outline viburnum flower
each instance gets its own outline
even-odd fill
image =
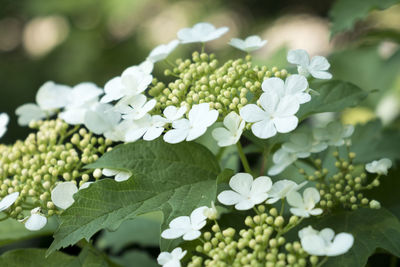
[[[290,209],[291,213],[297,216],[302,217],[310,217],[310,215],[319,215],[324,211],[319,208],[315,208],[316,204],[320,201],[320,195],[317,189],[313,188],[314,187],[310,187],[305,189],[303,193],[303,198],[298,191],[291,191],[287,196],[287,201],[292,207]]]
[[[188,115],[188,119],[183,118],[175,121],[172,124],[173,129],[169,130],[164,136],[164,140],[169,143],[178,143],[184,140],[191,141],[199,137],[205,133],[208,127],[209,127],[217,120],[218,116],[218,111],[210,108],[208,103],[203,103],[201,104],[193,105]]]
[[[269,169],[268,174],[271,175],[276,175],[280,173],[299,158],[305,158],[309,157],[311,153],[317,153],[322,151],[327,148],[327,144],[314,139],[312,135],[305,133],[293,133],[290,137],[288,142],[283,143],[281,148],[276,151],[273,156],[273,161],[274,165]]]
[[[256,205],[261,203],[266,200],[269,196],[268,192],[272,186],[272,182],[270,178],[266,176],[261,176],[253,180],[253,178],[250,174],[246,173],[238,173],[231,178],[229,184],[233,190],[226,190],[220,193],[217,198],[220,203],[227,205],[235,205],[236,210],[247,210],[252,208]]]
[[[161,252],[158,257],[157,260],[158,264],[163,266],[164,267],[181,267],[181,263],[180,260],[186,255],[187,251],[182,251],[182,249],[180,247],[173,249],[171,253],[167,252]]]
[[[297,127],[298,121],[297,117],[294,114],[299,110],[299,104],[296,98],[292,96],[284,96],[282,97],[277,93],[269,91],[262,94],[259,100],[259,102],[262,108],[254,104],[249,104],[240,109],[240,116],[247,122],[254,123],[251,128],[254,135],[262,139],[270,138],[278,133],[286,133],[292,131]]]
[[[110,177],[114,177],[115,181],[120,182],[128,180],[132,175],[129,171],[125,171],[110,169],[105,168],[102,170],[102,174],[105,176]]]
[[[24,223],[26,229],[30,230],[31,231],[37,231],[43,228],[47,223],[47,219],[41,212],[40,206],[31,210],[31,215],[28,217],[20,221]]]
[[[147,58],[147,60],[151,61],[151,62],[155,63],[159,61],[163,60],[168,57],[169,54],[179,45],[179,41],[175,39],[176,40],[173,40],[167,44],[162,44],[156,47],[152,50]]]
[[[207,218],[211,220],[215,220],[218,219],[219,215],[218,211],[215,205],[214,201],[211,202],[211,207],[209,208],[208,206],[205,210],[204,208],[204,214]]]
[[[85,82],[77,85],[73,87],[69,94],[67,99],[67,103],[65,106],[65,110],[59,114],[59,117],[69,124],[73,125],[82,124],[84,123],[85,115],[87,111],[94,105],[98,102],[98,98],[103,92],[103,90],[97,87],[94,83]]]
[[[250,52],[257,50],[264,46],[267,42],[267,40],[263,40],[257,35],[251,35],[253,36],[249,36],[244,40],[238,38],[234,38],[228,43],[232,46],[238,49],[249,53]]]
[[[335,234],[333,230],[329,228],[325,228],[320,231],[316,230],[309,226],[299,231],[298,235],[301,241],[302,248],[310,255],[321,256],[337,256],[348,252],[353,245],[354,241],[353,235],[346,233],[340,233],[335,236]]]
[[[153,63],[150,61],[146,61],[137,66],[133,66],[127,69],[123,72],[121,76],[116,77],[112,79],[106,83],[104,88],[105,94],[100,101],[103,103],[108,103],[113,101],[118,100],[124,97],[129,97],[134,96],[140,94],[146,90],[148,86],[151,82],[153,78],[151,74],[153,67]]]
[[[0,212],[5,210],[9,208],[9,207],[13,205],[18,198],[19,196],[19,192],[16,192],[9,194],[0,200]]]
[[[298,184],[293,181],[284,179],[285,180],[280,180],[276,182],[272,185],[272,188],[268,192],[269,198],[266,202],[267,204],[271,204],[275,203],[280,200],[284,199],[290,192],[299,190],[308,182],[306,181],[304,182],[298,185]]]
[[[168,106],[164,109],[163,113],[168,122],[168,123],[172,123],[177,120],[181,119],[186,112],[188,107],[184,106],[178,108],[174,106]]]
[[[121,114],[115,110],[113,106],[109,104],[98,103],[93,105],[90,109],[86,111],[84,119],[84,125],[92,132],[99,135],[108,132],[113,131],[118,124],[121,118]]]
[[[42,85],[39,89],[36,95],[36,103],[31,103],[25,104],[21,106],[16,109],[16,113],[18,116],[18,124],[22,126],[28,125],[31,121],[35,121],[43,119],[49,116],[53,115],[55,110],[62,108],[66,106],[68,102],[68,98],[71,90],[68,86],[56,84],[50,81]]]
[[[313,130],[315,139],[321,142],[324,142],[331,146],[341,146],[345,144],[345,139],[349,138],[353,133],[354,131],[354,126],[352,125],[343,125],[339,122],[337,121],[333,121],[323,128],[316,128]]]
[[[57,184],[57,185],[51,192],[51,199],[54,204],[59,208],[64,209],[64,210],[70,207],[74,202],[74,200],[73,195],[78,192],[78,188],[76,184],[73,182],[64,182]]]
[[[3,137],[7,130],[7,126],[9,122],[9,118],[8,114],[4,113],[1,113],[0,116],[0,138]]]
[[[243,130],[245,126],[245,121],[236,113],[232,111],[225,117],[223,123],[225,127],[220,127],[216,128],[212,131],[212,135],[214,139],[218,142],[218,146],[223,147],[232,145],[237,143],[241,136],[243,132]]]
[[[322,79],[332,79],[332,74],[328,72],[330,65],[326,58],[321,56],[314,56],[311,60],[308,54],[305,50],[301,49],[291,50],[288,52],[287,59],[290,63],[298,65],[298,73],[306,77],[310,75],[315,78]]]
[[[119,108],[117,105],[117,110],[121,111],[124,115],[122,115],[122,118],[126,120],[137,120],[141,118],[150,111],[154,108],[157,102],[154,98],[148,101],[146,96],[142,94],[140,94],[132,97],[128,100],[122,105],[121,104]]]
[[[196,209],[192,212],[190,216],[181,216],[174,219],[169,223],[169,228],[165,230],[161,233],[161,237],[165,239],[175,239],[183,236],[183,239],[187,241],[197,239],[201,234],[200,230],[206,225],[206,221],[207,217],[204,214],[205,209],[207,209],[206,205]]]
[[[387,158],[383,158],[383,159],[373,161],[367,164],[366,163],[365,169],[370,173],[376,173],[379,175],[387,175],[388,171],[388,169],[390,169],[392,165],[392,161],[391,160]]]
[[[178,38],[179,39],[181,43],[187,43],[202,42],[202,43],[217,39],[227,32],[230,29],[227,27],[215,28],[215,26],[209,23],[203,22],[195,24],[192,28],[184,28],[180,30],[177,34]]]
[[[295,74],[291,75],[284,81],[281,79],[276,77],[265,79],[262,84],[262,90],[265,92],[272,91],[278,93],[282,97],[287,95],[291,95],[295,97],[299,102],[301,104],[311,101],[311,96],[306,91],[309,87],[306,77],[299,75]]]

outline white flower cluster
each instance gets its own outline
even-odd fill
[[[304,132],[294,133],[290,136],[288,141],[282,144],[281,148],[276,151],[273,156],[273,161],[274,165],[268,170],[268,174],[273,176],[280,173],[298,159],[307,158],[313,153],[318,153],[324,150],[330,146],[334,146],[338,147],[347,143],[348,139],[354,132],[354,127],[351,125],[342,125],[339,121],[334,121],[322,128],[315,128],[312,133],[302,133]]]
[[[133,142],[141,138],[148,141],[156,139],[164,133],[163,139],[169,143],[176,143],[195,140],[206,132],[208,128],[218,120],[219,113],[207,103],[194,104],[190,109],[184,103],[180,106],[170,105],[161,111],[154,112],[157,103],[156,99],[148,99],[146,92],[154,78],[152,74],[154,63],[166,59],[176,48],[180,44],[199,42],[204,43],[219,38],[228,31],[227,27],[216,28],[211,23],[199,23],[190,28],[184,28],[177,33],[177,39],[165,44],[160,45],[153,49],[143,63],[128,68],[119,76],[113,78],[106,83],[103,90],[92,83],[84,82],[73,87],[47,82],[38,91],[36,97],[36,103],[25,104],[17,109],[16,113],[19,117],[19,124],[26,125],[33,121],[43,119],[57,113],[60,118],[72,125],[83,124],[92,132],[118,142]],[[299,74],[289,76],[285,81],[279,78],[267,78],[262,84],[263,94],[252,103],[246,105],[239,110],[240,115],[234,112],[230,113],[222,119],[224,127],[215,128],[212,134],[219,146],[229,146],[238,142],[247,123],[251,124],[251,128],[255,136],[263,139],[271,137],[278,133],[287,133],[297,128],[298,120],[295,115],[302,104],[311,100],[308,83],[306,77],[310,74],[317,78],[327,79],[331,77],[327,71],[329,64],[324,57],[315,57],[309,62],[308,54],[303,50],[289,51],[288,58],[289,62],[299,65]],[[258,36],[252,35],[243,40],[234,38],[228,44],[246,52],[252,52],[264,46],[267,42]]]

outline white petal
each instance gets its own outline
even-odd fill
[[[122,82],[120,77],[116,77],[110,80],[106,83],[104,88],[105,94],[101,100],[102,103],[108,103],[112,101],[117,100],[123,97],[124,95],[123,91],[123,87]]]
[[[37,231],[43,228],[47,223],[47,218],[44,216],[40,214],[31,214],[25,223],[26,230],[27,229],[31,231]]]
[[[68,98],[71,92],[70,87],[62,85],[55,84],[54,82],[49,81],[42,85],[39,89],[36,95],[36,102],[42,110],[49,110],[61,108],[67,105]]]
[[[148,129],[143,137],[144,140],[149,141],[153,140],[159,137],[163,133],[164,129],[163,127],[152,127]]]
[[[71,182],[65,182],[58,184],[51,192],[51,198],[53,203],[58,207],[65,210],[66,209],[70,207],[74,202],[74,200],[73,195],[78,192],[78,189],[75,183]]]
[[[330,79],[332,78],[332,74],[328,72],[324,71],[312,71],[311,69],[310,73],[314,78],[321,79]]]
[[[260,176],[253,181],[251,188],[250,195],[254,195],[267,192],[271,189],[272,185],[272,182],[270,177],[266,176]]]
[[[14,192],[4,197],[0,202],[0,212],[5,210],[9,208],[12,204],[13,205],[18,198],[19,196],[19,192]]]
[[[193,230],[191,231],[190,231],[184,234],[183,237],[184,240],[189,241],[197,239],[199,236],[200,238],[201,232],[197,230]]]
[[[288,53],[287,58],[288,62],[294,64],[304,66],[308,66],[309,64],[309,56],[307,52],[305,50],[301,49],[296,49],[298,50],[290,50]]]
[[[46,112],[43,111],[38,105],[30,103],[21,106],[17,108],[15,112],[18,117],[18,123],[20,126],[24,126],[29,125],[30,122],[40,120],[46,118]],[[50,111],[48,115],[52,114]]]
[[[254,135],[262,139],[266,139],[276,135],[277,131],[276,129],[273,121],[268,119],[264,119],[264,120],[254,123],[251,128]]]
[[[165,239],[175,239],[180,237],[184,235],[187,232],[183,229],[166,229],[161,233],[161,237]]]
[[[288,77],[285,82],[285,93],[288,95],[294,95],[301,92],[305,91],[308,87],[308,83],[306,78],[304,76],[295,74]]]
[[[284,92],[285,88],[284,87],[284,82],[283,80],[279,78],[274,77],[272,78],[268,78],[263,81],[262,85],[262,89],[264,92],[271,91],[279,93],[280,95],[285,93]],[[290,75],[289,77],[291,77]]]
[[[235,209],[240,210],[248,210],[254,207],[255,203],[254,204],[251,200],[247,199],[244,199],[235,205]]]
[[[299,102],[296,97],[291,95],[287,95],[287,96],[282,97],[277,105],[275,111],[274,109],[276,116],[284,117],[293,115],[299,110],[299,106],[300,108]]]
[[[231,178],[229,182],[229,186],[235,191],[244,196],[248,196],[250,192],[252,185],[253,181],[253,177],[250,174],[246,173],[237,173]]]
[[[276,131],[282,133],[287,133],[293,130],[297,127],[298,123],[298,118],[295,116],[287,116],[289,117],[275,118],[273,119],[273,123],[276,128]]]
[[[174,144],[181,142],[186,139],[187,135],[189,134],[189,130],[187,129],[172,129],[165,133],[165,134],[163,138],[165,142],[169,143]]]
[[[120,171],[115,177],[115,181],[120,182],[128,180],[128,179],[133,175],[129,172]]]
[[[180,260],[186,255],[187,251],[181,251],[183,250],[179,247],[171,251],[171,255],[176,259],[179,259]]]
[[[218,142],[218,146],[222,147],[229,146],[236,143],[234,138],[233,137],[231,132],[224,128],[216,128],[212,131],[212,135],[214,139]]]
[[[168,263],[168,262],[172,260],[173,256],[172,257],[171,253],[167,252],[161,252],[157,258],[157,260],[158,264],[163,265],[163,266]]]
[[[63,112],[62,111],[59,115],[59,118],[63,119],[65,122],[71,125],[74,125],[83,124],[85,120],[85,116],[88,109],[86,108],[71,108],[73,109],[68,109]]]
[[[233,205],[238,203],[243,200],[243,196],[231,190],[225,190],[218,195],[218,201],[223,204],[226,205]]]
[[[170,222],[169,227],[175,229],[181,228],[184,229],[191,228],[191,224],[190,217],[188,216],[181,216],[174,219]]]
[[[323,239],[317,235],[306,235],[301,239],[301,243],[302,247],[308,254],[317,256],[321,256],[325,255],[325,243]]]
[[[196,226],[204,223],[207,218],[204,213],[204,212],[207,208],[206,206],[202,206],[202,207],[197,208],[191,212],[190,218],[192,226]],[[201,229],[196,229],[199,230]]]
[[[266,114],[261,108],[254,104],[249,104],[240,109],[240,116],[247,122],[257,122],[263,120],[267,116]]]
[[[119,171],[118,170],[114,170],[105,168],[102,170],[102,174],[108,177],[115,176],[117,174],[118,174]]]
[[[304,203],[302,198],[300,194],[296,191],[291,191],[287,196],[287,202],[288,202],[290,206],[299,208],[303,208],[304,207]]]
[[[82,184],[79,188],[79,190],[82,190],[87,188],[92,184],[94,183],[92,182],[86,182]]]
[[[306,218],[310,217],[310,215],[305,209],[301,208],[290,208],[290,212],[294,215],[299,216],[297,217],[302,217]]]
[[[186,139],[187,141],[191,141],[196,139],[201,136],[207,131],[207,127],[200,126],[198,127],[194,127],[190,129]]]
[[[334,231],[331,229],[329,228],[325,228],[319,232],[319,235],[324,239],[326,243],[328,243],[332,241],[335,235]]]
[[[305,205],[307,206],[307,203],[318,203],[320,200],[320,195],[317,189],[313,187],[309,187],[304,190],[303,195]]]
[[[346,233],[339,233],[334,239],[331,245],[326,248],[326,255],[329,256],[335,256],[343,254],[347,252],[348,252],[353,245],[354,241],[354,237],[350,234]]]
[[[259,99],[260,104],[265,111],[269,114],[272,114],[277,110],[279,102],[281,97],[278,92],[268,90],[261,95]]]

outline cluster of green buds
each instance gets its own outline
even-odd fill
[[[272,208],[267,212],[265,205],[259,205],[254,209],[256,213],[254,216],[247,216],[244,221],[246,227],[236,232],[234,228],[229,227],[222,230],[217,222],[211,227],[211,231],[203,233],[201,241],[204,243],[196,247],[196,255],[192,256],[191,260],[187,267],[209,266],[224,267],[233,266],[244,267],[251,266],[265,266],[269,267],[276,266],[317,266],[319,260],[317,256],[311,256],[301,248],[301,244],[297,241],[288,243],[284,235],[289,231],[296,226],[302,221],[299,217],[293,215],[288,219],[284,218],[282,212],[279,214],[276,208]]]
[[[192,55],[192,60],[188,59],[176,59],[176,65],[170,63],[173,69],[166,69],[164,74],[168,76],[173,76],[177,79],[167,85],[155,79],[153,81],[153,86],[148,93],[158,101],[154,112],[160,111],[170,105],[176,105],[187,106],[189,111],[193,104],[206,103],[210,103],[210,107],[217,110],[223,117],[232,111],[238,112],[240,108],[247,104],[250,99],[258,99],[262,92],[261,85],[266,78],[275,76],[276,77],[285,78],[288,74],[285,69],[279,70],[275,67],[269,69],[265,66],[253,66],[249,54],[245,59],[241,58],[234,60],[229,60],[219,67],[219,63],[214,54],[200,53],[196,51]]]
[[[330,209],[338,205],[355,210],[361,207],[380,208],[379,202],[367,198],[362,192],[363,190],[370,189],[379,186],[379,176],[369,182],[365,173],[363,165],[358,166],[353,164],[357,153],[351,152],[347,152],[347,159],[340,157],[340,153],[334,150],[333,155],[336,159],[335,163],[336,173],[330,175],[328,169],[322,167],[322,163],[321,159],[312,160],[317,170],[311,175],[307,175],[303,169],[299,169],[299,172],[304,175],[307,180],[316,182],[316,186],[321,196],[320,206],[325,209]]]
[[[42,212],[49,217],[60,212],[51,200],[51,190],[61,181],[71,181],[80,185],[88,181],[94,177],[91,170],[84,170],[83,166],[95,161],[103,154],[110,149],[111,141],[100,137],[96,137],[85,129],[78,126],[72,128],[67,124],[59,119],[52,120],[32,122],[29,126],[37,132],[31,134],[23,141],[20,140],[12,145],[0,145],[0,194],[1,198],[13,192],[20,192],[19,197],[12,207],[4,212],[9,217],[17,219],[24,219],[24,210],[30,210],[33,208],[40,207]]]

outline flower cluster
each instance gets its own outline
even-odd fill
[[[45,226],[47,222],[47,217],[58,214],[71,205],[74,201],[72,195],[78,191],[77,186],[84,188],[88,186],[91,176],[98,180],[99,176],[91,175],[93,171],[83,170],[84,164],[92,163],[108,150],[111,144],[110,140],[95,136],[83,128],[78,127],[70,128],[67,123],[57,118],[57,120],[31,122],[30,127],[38,131],[29,135],[25,141],[18,141],[10,146],[0,145],[0,209],[6,217],[10,217],[19,220],[24,223],[26,228],[33,231],[38,230]]]
[[[231,227],[223,229],[216,220],[219,216],[217,210],[214,205],[210,208],[204,206],[194,210],[190,216],[183,216],[173,219],[170,223],[168,228],[162,232],[161,237],[165,239],[175,239],[181,237],[186,241],[201,240],[203,244],[196,247],[197,255],[192,256],[187,266],[259,266],[306,266],[308,261],[312,266],[316,266],[319,260],[317,256],[334,256],[346,253],[352,246],[354,241],[353,236],[347,233],[341,233],[335,236],[334,231],[328,227],[320,232],[314,230],[311,226],[301,229],[298,234],[301,242],[288,242],[284,236],[288,232],[300,224],[304,218],[321,215],[324,210],[319,207],[320,197],[318,190],[312,187],[306,188],[302,195],[298,192],[306,183],[299,184],[289,180],[283,180],[273,183],[269,177],[262,176],[255,179],[248,173],[238,173],[231,178],[229,184],[232,190],[222,191],[218,196],[219,202],[225,205],[234,205],[237,210],[247,210],[254,209],[255,215],[246,217],[244,221],[246,227],[238,231]],[[177,252],[175,250],[170,254],[162,252],[159,257],[164,258],[166,254],[174,262],[173,266],[181,266],[176,257],[171,256]],[[285,219],[284,208],[285,199],[289,204],[292,215]],[[208,219],[214,221],[210,231],[206,231],[202,234],[200,230],[206,227]],[[275,207],[269,206],[279,201],[283,204],[280,213]],[[177,248],[180,252],[180,260],[185,256],[181,248]],[[158,261],[161,265],[166,266],[163,262]],[[266,205],[270,207],[268,211]]]

